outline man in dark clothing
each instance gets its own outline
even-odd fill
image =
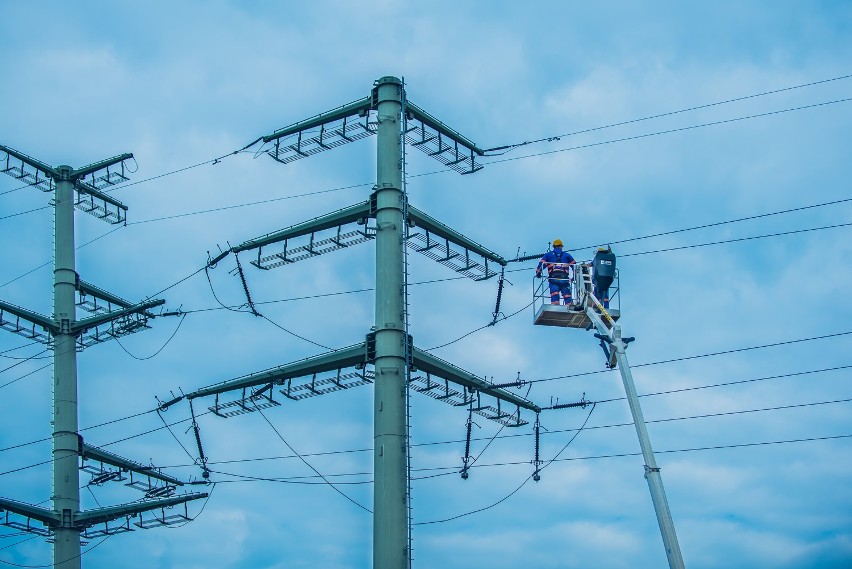
[[[556,238],[553,242],[553,250],[546,253],[539,262],[536,271],[536,276],[540,278],[542,274],[542,269],[546,268],[548,272],[548,282],[550,289],[551,305],[559,305],[560,292],[566,306],[572,304],[571,266],[575,264],[575,259],[567,252],[563,251],[563,242]]]
[[[614,279],[616,267],[616,258],[609,245],[605,247],[599,247],[595,255],[592,263],[593,267],[593,273],[594,295],[603,304],[604,308],[609,308],[609,288]]]

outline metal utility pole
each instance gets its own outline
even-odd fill
[[[27,518],[26,531],[30,528],[29,519],[39,521],[50,529],[33,532],[53,536],[53,557],[55,569],[76,569],[81,567],[81,533],[94,525],[152,510],[201,498],[207,494],[193,494],[83,512],[80,508],[80,468],[78,459],[87,447],[92,455],[104,458],[104,453],[83,443],[78,427],[77,351],[100,342],[147,328],[147,319],[155,316],[148,309],[163,305],[165,300],[150,300],[133,305],[80,280],[76,270],[75,255],[75,207],[114,224],[124,222],[127,207],[98,189],[125,180],[124,164],[133,154],[125,154],[77,169],[64,165],[55,168],[0,144],[0,151],[6,155],[0,164],[2,172],[47,192],[53,191],[55,239],[54,248],[54,310],[53,319],[0,300],[0,326],[25,337],[46,343],[54,352],[53,415],[53,511],[0,498],[0,508]],[[92,298],[94,316],[78,321],[76,311],[78,294]],[[145,467],[113,455],[105,460],[125,471],[146,472]],[[99,535],[109,535],[120,531],[108,528]],[[18,522],[9,522],[8,516],[4,524],[19,528]],[[111,309],[97,305],[98,298]],[[99,326],[108,326],[107,331],[99,332]],[[14,316],[17,320],[5,320],[8,315]],[[121,170],[109,170],[118,164]],[[114,303],[119,310],[111,310]]]
[[[593,327],[598,331],[595,335],[599,340],[607,359],[607,367],[619,369],[645,464],[644,469],[670,569],[684,569],[684,563],[659,468],[656,461],[626,354],[627,345],[635,338],[623,338],[621,328],[616,322],[621,317],[620,310],[606,308],[594,295],[591,273],[589,267],[577,265],[573,287],[576,291],[577,300],[583,311],[571,311],[566,307],[544,303],[536,309],[535,324],[575,328],[588,330]],[[543,290],[544,280],[538,290]],[[535,296],[540,298],[540,293],[536,291]]]
[[[403,92],[401,80],[386,76],[377,82],[377,130],[376,247],[375,365],[374,414],[374,540],[373,567],[407,568],[407,530],[406,409],[405,404],[406,382],[403,263],[404,229],[402,180],[401,113]]]
[[[405,291],[406,271],[404,247],[408,247],[478,282],[496,276],[508,261],[407,203],[403,185],[403,143],[407,143],[461,174],[472,174],[483,167],[477,160],[484,153],[475,144],[407,100],[402,80],[387,76],[376,81],[369,96],[297,123],[263,137],[269,156],[284,164],[369,136],[377,135],[377,176],[375,189],[366,201],[248,241],[222,252],[208,263],[212,267],[229,254],[257,251],[251,264],[265,271],[376,239],[375,325],[362,343],[186,393],[186,399],[215,396],[211,412],[223,418],[280,405],[273,397],[274,386],[284,386],[279,392],[290,401],[374,383],[374,449],[373,568],[378,569],[408,569],[411,563],[407,458],[408,454],[406,398],[410,389],[513,428],[529,423],[520,417],[522,409],[538,414],[542,408],[529,401],[416,347],[407,332]],[[221,403],[218,396],[230,392],[241,393],[237,400]]]
[[[54,567],[72,569],[80,567],[80,530],[72,525],[73,513],[80,511],[78,456],[79,448],[77,390],[77,363],[76,338],[70,326],[77,321],[75,301],[77,276],[75,261],[73,186],[71,179],[73,169],[68,166],[59,166],[56,184],[54,213],[55,219],[54,314],[54,320],[59,323],[58,333],[54,337],[53,484],[54,491],[53,502],[55,511],[61,513],[63,524],[55,529]]]

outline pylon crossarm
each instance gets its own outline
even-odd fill
[[[147,466],[85,443],[83,443],[80,455],[85,460],[92,460],[111,465],[126,471],[130,471],[145,475],[173,485],[181,486],[185,483],[171,476],[160,473],[154,466]]]
[[[124,153],[114,157],[102,160],[74,170],[73,176],[76,180],[103,170],[108,170],[109,166],[121,163],[134,157],[132,153]]]
[[[469,150],[480,156],[484,155],[484,150],[480,149],[477,145],[421,108],[408,100],[406,100],[406,111],[412,118],[420,121],[451,141],[460,143]]]
[[[30,323],[40,327],[52,333],[57,333],[59,329],[58,325],[53,319],[40,314],[0,300],[0,322],[3,322],[2,313],[5,312],[18,317]]]
[[[280,384],[289,379],[351,367],[363,365],[366,359],[366,348],[364,342],[332,352],[309,358],[260,372],[255,373],[200,389],[186,395],[187,400],[205,396],[216,395],[237,390],[249,389],[253,387],[271,384]]]
[[[52,167],[38,160],[4,145],[0,145],[0,150],[6,154],[8,158],[4,161],[3,168],[3,172],[17,178],[22,178],[24,174],[23,168],[18,168],[12,167],[9,163],[9,157],[13,157],[21,161],[21,163],[29,166],[39,171],[44,180],[58,176],[58,171]],[[20,176],[13,172],[20,171]]]
[[[414,347],[412,353],[412,365],[416,370],[433,375],[473,390],[493,397],[499,400],[537,413],[541,411],[540,407],[528,400],[503,389],[493,387],[489,382],[474,375],[421,349]]]
[[[407,143],[453,170],[461,174],[470,174],[482,169],[483,165],[476,162],[476,156],[484,156],[484,151],[474,143],[414,104],[406,101],[405,113],[406,127],[404,136]]]
[[[498,273],[488,267],[488,260],[500,266],[506,266],[507,262],[503,257],[461,234],[420,210],[408,205],[408,218],[409,224],[426,232],[425,234],[416,233],[410,233],[409,246],[422,253],[426,254],[433,249],[432,243],[427,242],[435,237],[444,239],[462,248],[466,257],[463,264],[454,269],[460,272],[469,271],[475,266],[478,270],[477,280],[484,280]],[[483,265],[474,261],[472,266],[468,253],[473,253],[485,260]],[[439,245],[438,249],[447,257],[444,261],[449,260],[450,251],[445,251]],[[415,244],[411,239],[416,237],[422,247]]]
[[[77,513],[74,517],[74,526],[84,528],[103,523],[149,511],[172,506],[207,497],[209,494],[205,492],[186,494],[169,498],[158,499],[95,509]]]
[[[369,110],[372,106],[372,97],[366,97],[348,104],[293,124],[283,128],[263,137],[263,141],[267,143],[285,137],[353,116],[357,116],[362,113]]]
[[[77,285],[77,290],[80,296],[76,305],[91,313],[99,313],[109,311],[114,307],[123,308],[130,308],[135,305],[127,300],[83,280],[78,280]],[[152,318],[156,316],[155,314],[146,312],[146,316]],[[99,305],[97,301],[101,301],[105,304]]]
[[[231,248],[231,252],[238,253],[244,251],[261,248],[269,245],[312,234],[321,231],[360,221],[366,222],[370,212],[370,206],[369,201],[365,201],[293,226],[250,240]]]
[[[75,208],[112,224],[120,223],[126,221],[126,214],[128,207],[121,202],[102,192],[91,185],[80,180],[78,180],[73,183],[76,194],[74,204]]]
[[[54,526],[59,524],[61,519],[59,515],[53,511],[29,504],[5,498],[0,498],[0,511],[8,511],[40,522],[47,526]]]
[[[165,304],[165,300],[155,300],[147,301],[122,309],[103,314],[99,314],[77,321],[72,327],[72,333],[80,333],[106,323],[132,314],[143,313],[149,309]]]

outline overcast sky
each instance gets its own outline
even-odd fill
[[[636,339],[628,351],[687,567],[839,568],[852,566],[852,386],[850,380],[852,253],[848,173],[852,107],[852,4],[841,2],[397,2],[371,2],[3,2],[0,6],[0,142],[52,165],[80,166],[131,151],[139,168],[114,195],[129,206],[127,226],[111,226],[79,211],[76,236],[77,251],[80,278],[133,301],[149,297],[202,268],[211,252],[366,199],[375,180],[375,138],[369,138],[283,166],[256,150],[231,154],[265,133],[368,95],[375,79],[388,75],[404,78],[409,99],[484,148],[550,138],[488,160],[483,171],[463,177],[418,151],[406,155],[410,203],[507,258],[543,251],[558,236],[579,260],[607,241],[619,256],[623,331]],[[601,401],[593,407],[542,413],[541,458],[561,458],[512,494],[532,474],[532,425],[509,429],[477,416],[471,451],[480,456],[467,481],[460,478],[467,412],[416,393],[412,396],[414,567],[658,568],[666,561],[619,375],[607,370],[592,333],[532,325],[533,263],[512,263],[500,310],[509,318],[432,353],[495,382],[534,380],[527,395],[536,402]],[[375,248],[371,242],[269,271],[256,270],[241,256],[251,293],[262,315],[310,343],[246,312],[223,310],[211,292],[235,310],[246,301],[232,257],[160,294],[169,309],[182,308],[188,316],[155,318],[147,331],[86,349],[78,358],[80,427],[125,420],[82,431],[85,441],[191,481],[201,476],[186,401],[163,413],[175,436],[150,412],[161,398],[363,341],[374,319]],[[192,523],[92,540],[83,557],[84,567],[360,568],[370,566],[372,515],[340,496],[289,450],[288,443],[353,501],[372,507],[372,386],[365,386],[275,407],[258,413],[225,420],[206,413],[198,421],[214,484],[210,501],[189,506]],[[0,496],[50,507],[51,475],[50,459],[52,366],[42,346],[5,331],[0,341]],[[4,175],[0,181],[0,299],[49,315],[52,309],[53,216],[46,195]],[[421,349],[446,344],[491,321],[498,280],[472,281],[421,255],[410,254],[411,333]],[[0,563],[40,567],[52,561],[46,540],[0,526]],[[114,482],[81,490],[84,509],[139,500],[141,492]],[[654,237],[647,236],[792,209],[797,211]],[[596,128],[692,108],[699,109],[602,129]],[[198,399],[194,411],[204,413],[213,401]]]

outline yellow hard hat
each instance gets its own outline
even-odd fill
[[[555,247],[559,247],[563,246],[563,244],[562,240],[557,238],[553,240],[552,245]]]

